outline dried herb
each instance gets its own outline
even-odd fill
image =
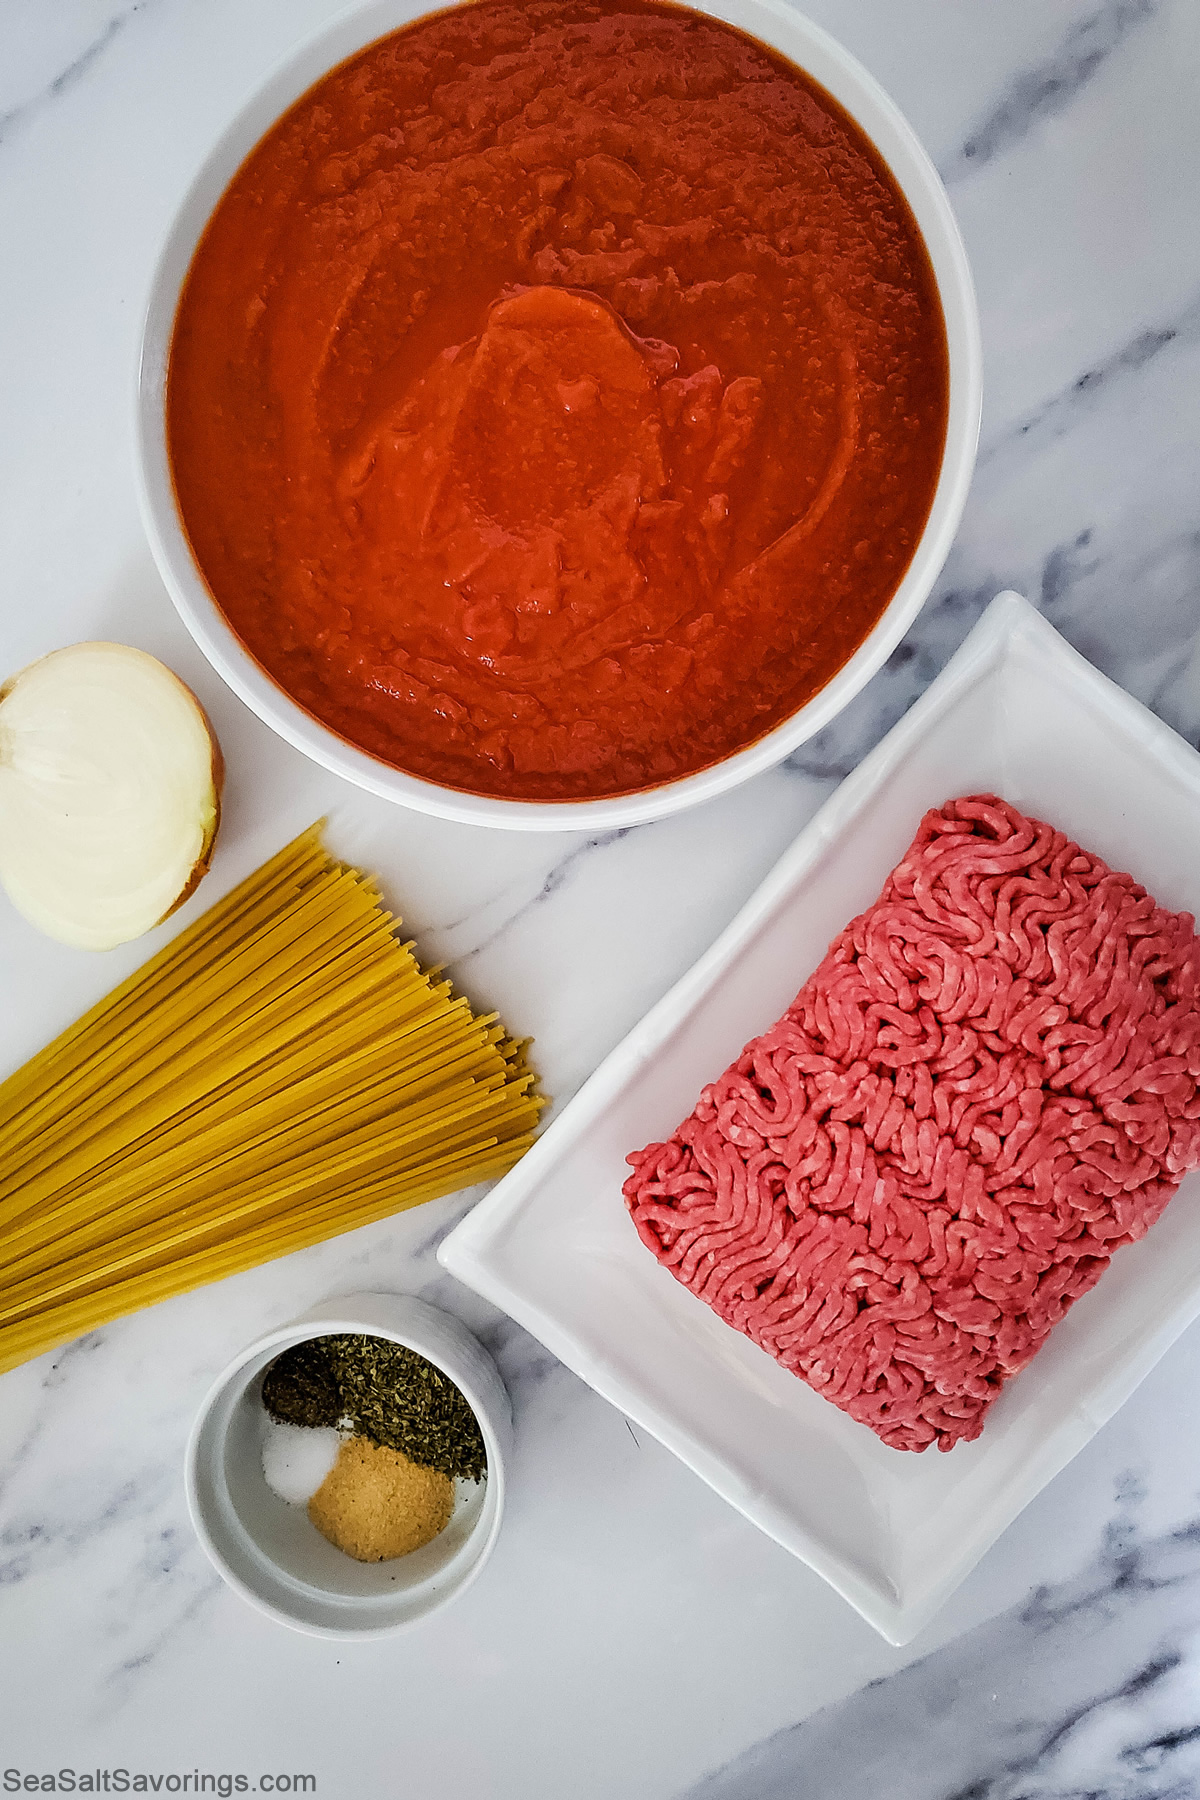
[[[327,1339],[345,1410],[354,1430],[382,1446],[403,1452],[415,1462],[445,1474],[479,1480],[486,1472],[486,1453],[476,1417],[458,1388],[430,1362],[413,1351],[384,1339],[348,1334]]]
[[[329,1427],[338,1425],[344,1412],[340,1389],[327,1346],[333,1340],[322,1337],[297,1344],[286,1351],[269,1366],[263,1378],[262,1399],[267,1410],[278,1422],[309,1427]]]
[[[467,1401],[451,1380],[425,1358],[388,1340],[360,1334],[338,1334],[311,1340],[284,1353],[269,1368],[263,1382],[263,1400],[269,1412],[282,1422],[311,1426],[341,1424],[382,1447],[402,1452],[414,1462],[448,1476],[479,1480],[487,1474],[486,1452],[478,1423]]]

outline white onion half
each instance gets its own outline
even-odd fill
[[[42,932],[67,944],[94,949],[111,948],[146,932],[185,900],[206,870],[219,819],[223,759],[204,712],[192,692],[157,659],[140,650],[109,643],[85,643],[52,652],[0,687],[0,880],[19,911]]]

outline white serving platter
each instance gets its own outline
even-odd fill
[[[783,1011],[844,922],[873,901],[927,808],[954,796],[990,790],[1052,823],[1143,883],[1166,906],[1200,913],[1200,754],[1084,660],[1016,593],[999,595],[940,677],[820,810],[726,931],[611,1055],[517,1167],[442,1243],[445,1268],[514,1317],[596,1390],[656,1436],[748,1518],[823,1576],[892,1643],[905,1644],[922,1628],[1015,1516],[1101,1428],[1200,1310],[1200,1173],[1187,1178],[1165,1215],[1142,1242],[1125,1249],[993,1407],[981,1438],[945,1454],[894,1452],[724,1323],[660,1267],[639,1241],[621,1199],[626,1153],[670,1134],[707,1083]]]

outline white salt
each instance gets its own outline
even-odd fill
[[[263,1473],[268,1485],[277,1496],[292,1505],[305,1506],[332,1469],[344,1436],[335,1428],[312,1428],[269,1420],[262,1450]]]

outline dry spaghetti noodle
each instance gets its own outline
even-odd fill
[[[280,852],[0,1086],[0,1370],[126,1312],[508,1170],[530,1144],[542,1105],[523,1051],[493,1015],[477,1017],[448,981],[422,970],[370,880],[327,855],[315,826]]]

